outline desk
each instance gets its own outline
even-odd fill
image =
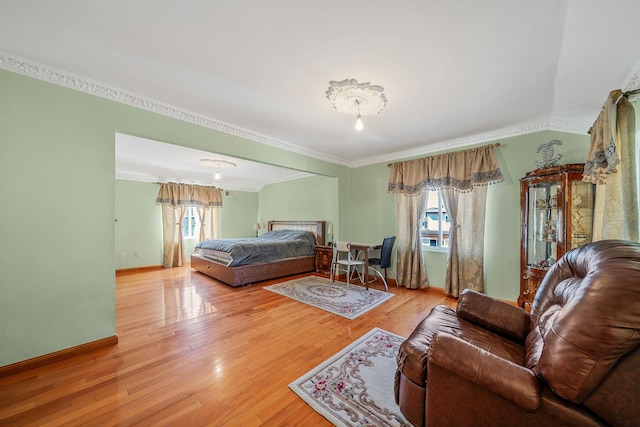
[[[359,243],[351,242],[351,249],[356,251],[356,258],[358,258],[360,253],[364,251],[364,271],[363,273],[365,278],[365,285],[368,290],[368,283],[370,283],[368,271],[369,265],[369,253],[371,250],[380,249],[382,246],[382,244],[377,244]]]

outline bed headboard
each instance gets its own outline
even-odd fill
[[[279,230],[292,230],[311,231],[316,237],[318,245],[325,245],[325,236],[324,232],[325,226],[325,221],[268,221],[268,231]]]

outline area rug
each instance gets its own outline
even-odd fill
[[[349,319],[353,319],[372,309],[393,296],[392,293],[371,289],[367,289],[363,286],[352,284],[348,285],[343,282],[332,282],[328,279],[315,276],[307,276],[289,281],[264,287],[268,290]]]
[[[331,358],[290,384],[289,388],[319,413],[336,426],[410,426],[399,410],[394,400],[394,378],[396,367],[396,357],[399,345],[406,339],[378,328],[375,328]]]

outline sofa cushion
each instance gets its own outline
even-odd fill
[[[527,364],[561,397],[580,404],[602,382],[621,357],[633,350],[640,342],[640,271],[638,267],[640,259],[640,244],[609,240],[587,245],[569,252],[547,272],[536,295],[532,308],[532,320],[536,326],[527,339]]]
[[[484,350],[489,351],[495,355],[522,366],[524,365],[525,354],[524,345],[515,342],[501,335],[489,331],[475,324],[458,317],[454,309],[444,306],[436,306],[424,320],[418,325],[407,339],[401,344],[397,358],[398,370],[404,374],[407,378],[419,385],[424,387],[426,383],[427,371],[427,356],[433,336],[438,332],[445,332],[462,339]]]
[[[531,327],[530,316],[528,312],[519,307],[502,302],[483,294],[469,289],[464,289],[460,294],[456,310],[457,315],[466,320],[484,328],[500,334],[520,343],[524,343],[525,339],[530,331]]]

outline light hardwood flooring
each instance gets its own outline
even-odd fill
[[[39,426],[115,425],[238,426],[329,426],[328,422],[288,389],[287,385],[373,328],[378,327],[406,337],[435,304],[455,305],[457,299],[445,297],[441,290],[409,290],[393,286],[388,289],[396,296],[354,320],[349,320],[262,289],[266,285],[304,275],[262,282],[240,288],[233,288],[193,271],[188,267],[118,275],[116,282],[117,345],[5,378],[0,378],[0,425]],[[385,290],[379,281],[373,288]]]

